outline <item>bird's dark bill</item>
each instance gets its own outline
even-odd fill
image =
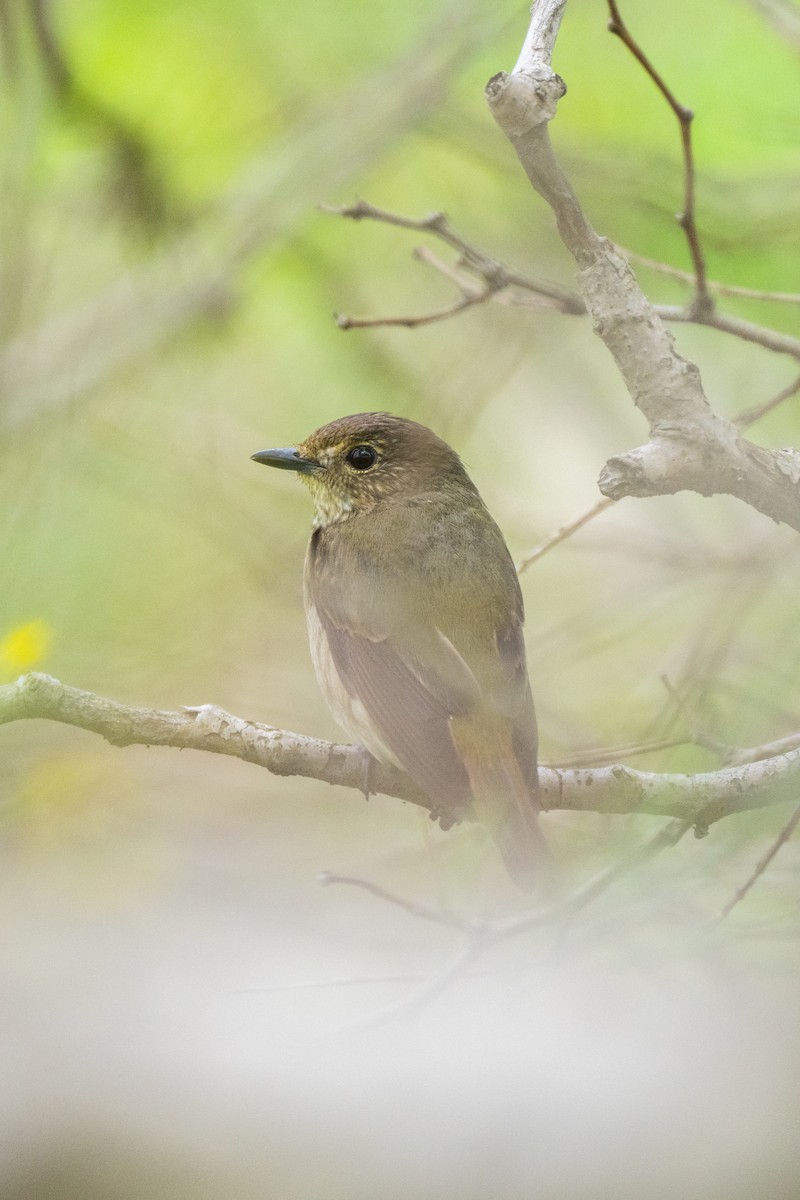
[[[318,465],[314,460],[304,458],[295,448],[287,448],[269,449],[260,451],[250,456],[254,461],[281,469],[291,470],[302,473],[311,473],[317,469]]]

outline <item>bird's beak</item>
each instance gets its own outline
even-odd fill
[[[291,470],[305,474],[314,473],[320,466],[314,459],[304,458],[295,448],[289,448],[269,449],[260,451],[250,456],[254,461],[281,469]]]

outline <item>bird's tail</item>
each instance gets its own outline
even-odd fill
[[[536,790],[525,778],[509,744],[508,752],[498,757],[481,755],[465,756],[465,764],[469,776],[476,819],[488,829],[499,849],[510,876],[523,890],[530,891],[537,887],[548,886],[553,873],[553,860],[539,824],[540,808]]]

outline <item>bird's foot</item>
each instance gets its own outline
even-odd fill
[[[429,815],[431,820],[438,823],[441,829],[446,832],[454,826],[460,823],[460,817],[450,810],[431,808]]]
[[[370,774],[373,763],[377,763],[374,757],[364,746],[357,747],[361,758],[362,770],[362,784],[361,789],[366,801],[368,801],[372,792],[370,784]]]

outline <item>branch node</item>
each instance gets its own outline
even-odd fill
[[[422,224],[433,232],[444,233],[447,229],[447,221],[446,214],[441,211],[435,211],[424,218]]]
[[[485,90],[485,95],[494,117],[509,138],[519,138],[552,120],[556,113],[558,102],[566,92],[566,85],[561,77],[552,72],[549,67],[535,65],[513,73],[499,72],[488,81]]]

